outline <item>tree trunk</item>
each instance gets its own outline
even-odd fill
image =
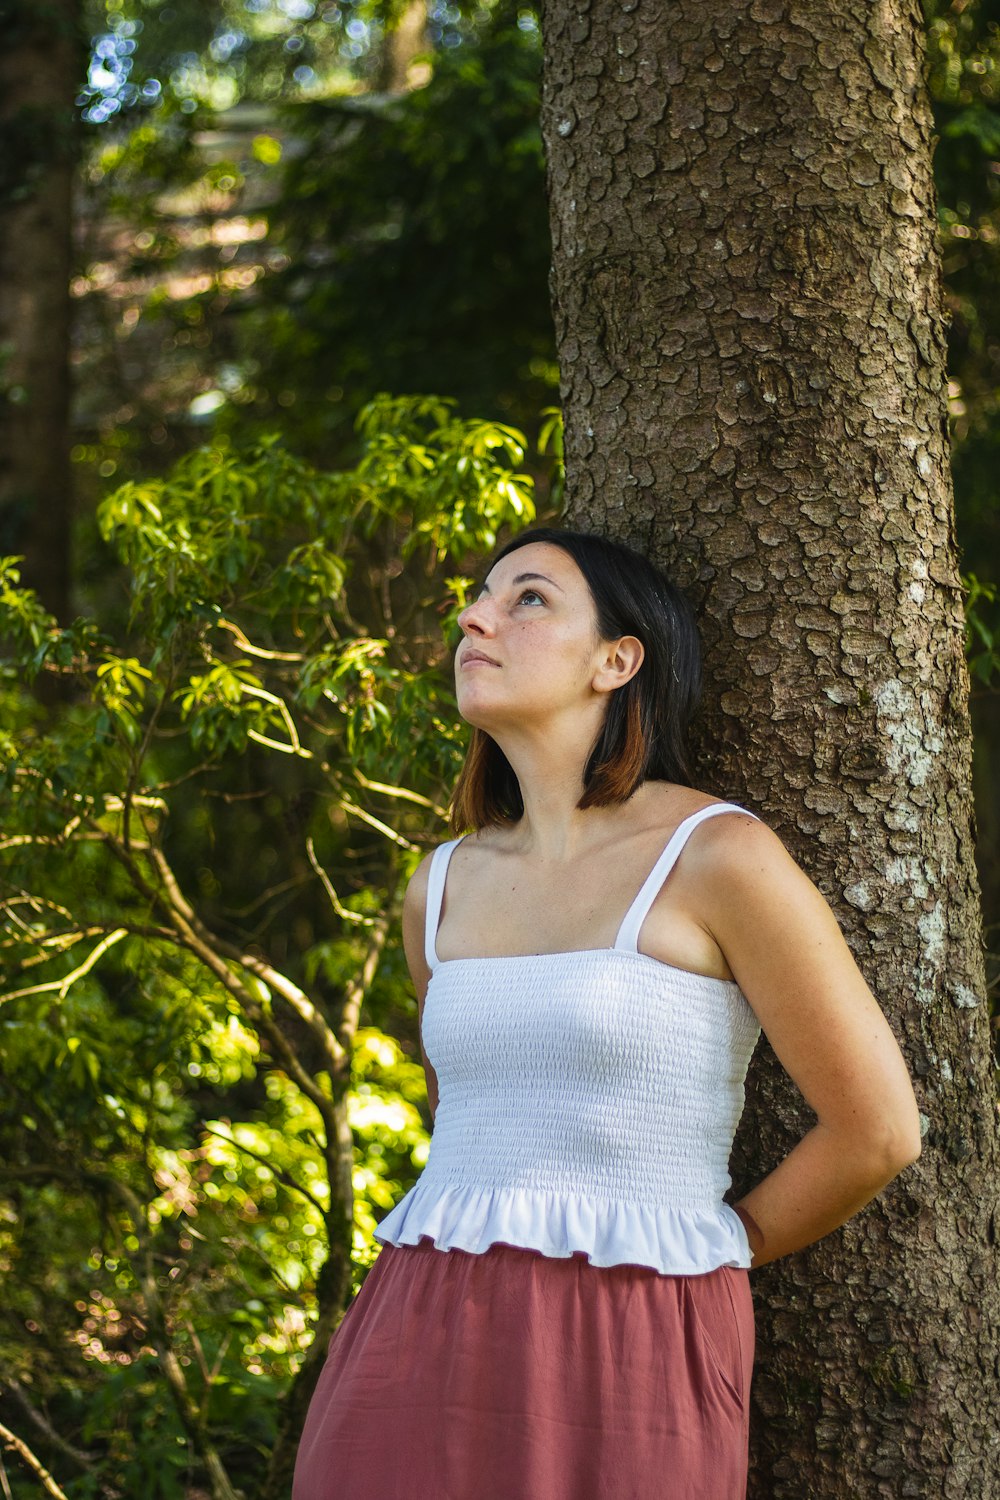
[[[563,382],[569,512],[573,523],[628,539],[667,566],[699,607],[706,653],[707,696],[700,728],[702,786],[758,810],[824,892],[907,1053],[926,1129],[922,1158],[845,1229],[753,1276],[758,1322],[750,1494],[758,1500],[998,1496],[998,1131],[985,1002],[981,918],[973,845],[968,694],[945,424],[943,320],[931,168],[931,117],[922,82],[920,16],[915,0],[621,0],[614,6],[547,0],[543,107],[553,239],[553,298]],[[813,1119],[763,1041],[748,1080],[748,1108],[734,1158],[735,1184],[745,1192],[789,1150]]]
[[[16,0],[4,6],[4,45],[0,53],[0,142],[4,163],[0,188],[0,552],[25,556],[24,581],[38,590],[46,606],[64,621],[69,615],[71,499],[69,419],[70,285],[72,246],[71,195],[78,129],[73,102],[83,77],[79,0]]]
[[[397,22],[383,37],[376,87],[379,92],[403,93],[428,81],[431,71],[430,67],[420,68],[415,59],[431,49],[427,28],[428,17],[426,0],[408,0],[399,14]]]

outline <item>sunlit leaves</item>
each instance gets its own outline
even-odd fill
[[[349,1098],[349,1116],[357,1144],[353,1177],[355,1194],[355,1252],[359,1267],[369,1264],[375,1252],[371,1234],[378,1219],[396,1202],[415,1171],[422,1167],[427,1156],[428,1137],[418,1106],[424,1097],[423,1069],[403,1052],[397,1041],[369,1027],[358,1032],[355,1050],[355,1087]]]
[[[205,671],[192,675],[185,687],[173,694],[180,706],[182,720],[189,726],[192,748],[218,756],[229,750],[243,751],[249,738],[268,738],[281,734],[288,721],[280,699],[266,690],[259,675],[250,669],[247,660],[231,663],[217,661]]]
[[[153,673],[134,657],[125,658],[111,657],[105,659],[96,669],[95,698],[115,721],[119,731],[128,742],[134,743],[140,732],[140,716],[145,703],[149,686],[153,681]]]
[[[431,542],[440,561],[447,556],[457,559],[469,550],[484,551],[493,546],[501,526],[526,522],[533,517],[533,480],[517,470],[525,455],[525,439],[520,432],[503,424],[456,418],[452,401],[409,403],[404,399],[379,396],[362,411],[357,425],[368,446],[357,468],[358,479],[369,488],[373,510],[406,508],[411,514],[411,531],[402,548],[406,557],[422,544]]]
[[[37,597],[31,590],[21,587],[21,574],[17,564],[24,560],[20,557],[0,557],[0,615],[3,621],[3,628],[19,643],[27,644],[37,651],[56,629],[56,622],[40,603]]]
[[[962,582],[967,592],[965,601],[966,649],[970,671],[975,682],[993,688],[1000,682],[1000,611],[997,607],[997,585],[982,581],[974,573],[963,576]]]
[[[20,1286],[11,1318],[38,1321],[55,1275],[63,1352],[48,1382],[79,1434],[82,1410],[109,1472],[141,1485],[118,1422],[138,1419],[161,1456],[179,1451],[175,1421],[151,1388],[152,1350],[168,1338],[205,1423],[223,1433],[239,1473],[249,1473],[274,1438],[275,1396],[299,1368],[329,1246],[349,1226],[336,1186],[353,1183],[353,1287],[376,1255],[373,1228],[422,1166],[427,1147],[426,1097],[411,996],[396,927],[403,886],[426,845],[438,838],[465,740],[450,684],[449,635],[479,559],[500,534],[534,516],[523,436],[508,424],[459,419],[453,401],[422,396],[372,400],[359,421],[360,458],[349,470],[319,470],[270,437],[251,447],[219,440],[190,452],[165,476],[123,484],[100,505],[99,523],[124,581],[129,625],[111,640],[87,620],[60,628],[22,587],[13,560],[0,570],[0,630],[7,642],[4,770],[7,819],[0,857],[0,938],[10,978],[0,1000],[0,1123],[9,1170],[43,1171],[17,1199],[18,1236],[0,1243]],[[17,685],[41,670],[58,678],[65,698],[47,713]],[[35,1250],[59,1215],[69,1226],[45,1275]],[[163,1320],[151,1333],[149,1264],[154,1264]],[[354,1139],[348,1162],[333,1100]],[[104,1400],[113,1377],[122,1412]]]

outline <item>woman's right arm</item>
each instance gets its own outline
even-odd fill
[[[422,1024],[424,1001],[430,973],[426,962],[424,940],[427,893],[431,855],[427,855],[419,865],[410,880],[405,894],[402,915],[402,925],[404,952],[418,1002],[419,1025],[422,1033]],[[424,1050],[421,1034],[420,1044],[425,1074],[429,1107],[432,1121],[436,1114],[438,1099],[437,1078]]]

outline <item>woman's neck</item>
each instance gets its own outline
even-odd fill
[[[522,817],[509,827],[509,847],[517,852],[530,854],[542,862],[561,863],[570,862],[605,837],[612,824],[622,822],[624,807],[618,804],[581,810],[578,805],[584,793],[584,770],[594,744],[576,745],[571,753],[557,742],[521,741],[515,744],[497,737],[499,745],[517,777],[524,809]],[[638,803],[645,800],[641,785],[628,803],[629,815],[638,810]]]

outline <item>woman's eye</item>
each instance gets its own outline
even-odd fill
[[[545,602],[544,598],[537,591],[531,590],[525,590],[519,597],[518,603],[523,602],[527,599],[533,599],[543,603]]]

